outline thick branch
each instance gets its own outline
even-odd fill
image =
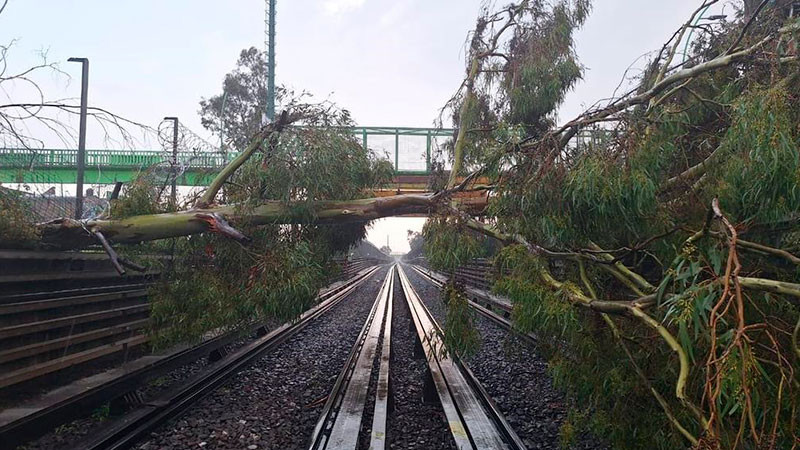
[[[310,216],[307,208],[297,208],[278,201],[267,201],[248,210],[234,205],[229,205],[170,213],[137,216],[116,220],[92,220],[84,222],[63,218],[40,225],[43,244],[48,247],[66,249],[86,247],[95,243],[94,233],[100,232],[112,243],[134,243],[197,234],[212,231],[220,231],[233,238],[244,237],[237,231],[221,223],[219,219],[258,225],[294,223],[335,223],[364,222],[384,217],[408,214],[429,214],[438,204],[433,194],[409,194],[395,196],[342,201],[321,201],[312,203]],[[209,217],[215,218],[210,222]]]
[[[738,244],[743,248],[755,250],[785,259],[790,262],[796,265],[800,265],[800,258],[799,258],[791,253],[781,249],[775,248],[749,241],[739,239]]]
[[[662,192],[668,191],[676,187],[680,183],[690,181],[706,173],[707,169],[719,153],[721,147],[717,147],[709,156],[702,161],[679,174],[671,178],[669,178],[662,188]]]
[[[740,285],[745,288],[770,292],[783,295],[787,295],[800,298],[800,284],[779,281],[761,278],[747,277],[740,277],[737,278]]]
[[[196,204],[196,208],[206,208],[213,204],[216,195],[225,183],[235,172],[240,167],[265,143],[272,145],[275,137],[275,133],[280,133],[284,127],[293,121],[286,110],[275,121],[265,126],[251,142],[247,148],[222,169],[212,182]]]
[[[640,296],[644,295],[644,291],[650,293],[655,292],[656,290],[655,286],[646,281],[642,276],[629,269],[620,261],[616,261],[614,264],[614,271],[609,266],[605,266],[610,272],[622,282],[631,288]],[[598,256],[607,261],[614,261],[614,257],[607,253],[599,253]],[[603,250],[593,242],[589,245],[594,251]]]

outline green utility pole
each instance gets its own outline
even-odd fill
[[[267,93],[266,116],[269,121],[273,120],[275,116],[275,35],[276,9],[276,0],[265,0],[266,4],[265,25],[266,29],[265,38],[265,44],[267,52],[267,68],[268,72],[267,89]]]

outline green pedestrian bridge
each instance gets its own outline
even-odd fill
[[[363,145],[393,159],[396,176],[426,177],[430,173],[432,149],[454,133],[452,129],[414,128],[404,127],[356,127],[351,130],[361,141]],[[36,149],[0,148],[0,183],[26,183],[71,184],[76,183],[77,171],[77,149]],[[88,184],[108,184],[131,181],[141,172],[158,164],[169,169],[172,165],[172,150],[131,150],[87,149],[84,182]],[[188,151],[179,147],[176,164],[182,170],[176,184],[186,186],[201,186],[209,183],[217,171],[239,153],[233,152]]]

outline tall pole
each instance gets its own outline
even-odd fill
[[[165,117],[164,120],[169,120],[173,121],[173,144],[171,166],[171,173],[172,177],[171,188],[171,193],[170,200],[172,209],[176,210],[177,208],[176,186],[177,176],[177,159],[178,137],[178,128],[179,122],[177,117]]]
[[[87,58],[81,58],[73,57],[68,59],[69,62],[80,62],[82,66],[81,93],[79,136],[77,162],[76,196],[75,205],[75,220],[81,220],[83,211],[83,190],[85,166],[86,154],[85,156],[86,144],[87,108],[88,96],[88,78],[89,62]]]
[[[267,58],[267,94],[266,115],[268,120],[271,121],[275,118],[275,46],[276,6],[276,0],[265,0],[267,9],[265,21],[267,26],[266,38]]]
[[[224,92],[223,95],[221,108],[220,113],[220,121],[219,125],[220,133],[220,152],[223,157],[223,165],[227,165],[228,161],[227,158],[227,154],[224,148],[224,113],[227,95],[227,92]]]

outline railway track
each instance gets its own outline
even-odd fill
[[[343,285],[329,297],[313,308],[302,314],[298,320],[284,325],[273,330],[266,335],[225,358],[214,368],[193,379],[182,388],[144,407],[125,417],[116,424],[80,446],[85,450],[119,449],[129,448],[152,430],[189,409],[199,400],[222,384],[233,375],[269,350],[273,349],[300,331],[312,322],[318,319],[344,299],[355,289],[377,271],[379,267],[373,267]]]
[[[153,400],[91,435],[89,439],[70,445],[70,449],[187,448],[208,445],[212,448],[240,448],[381,449],[396,448],[522,449],[526,447],[471,370],[456,357],[443,351],[442,330],[410,281],[406,268],[394,264],[382,280],[373,276],[380,268],[365,269],[357,279],[333,287],[328,298],[292,324],[284,325],[215,363],[210,369],[160,398]],[[372,276],[370,283],[359,291],[357,303],[348,300],[327,321],[319,319]],[[323,342],[314,342],[315,356],[303,356],[312,340],[323,338]],[[298,384],[291,377],[307,379],[310,385]],[[417,367],[401,375],[403,366]],[[327,375],[313,375],[323,367]],[[244,395],[231,395],[231,389]]]
[[[389,408],[391,392],[405,388],[391,383],[392,377],[390,370],[393,301],[403,301],[393,296],[395,279],[400,283],[407,308],[411,316],[417,342],[426,363],[432,387],[446,417],[446,421],[456,448],[465,449],[524,449],[524,445],[469,369],[454,356],[442,351],[441,329],[415,291],[401,266],[395,265],[390,269],[376,298],[372,309],[321,413],[311,439],[309,449],[353,449],[366,447],[376,450],[384,449],[391,443],[393,436],[387,434],[392,415]],[[373,383],[374,401],[369,405],[367,401],[371,383]],[[362,430],[368,430],[369,438],[359,443]],[[365,423],[365,412],[371,412],[371,425]]]
[[[320,304],[305,313],[296,321],[282,326],[268,333],[263,329],[263,336],[214,365],[213,369],[190,381],[179,390],[148,404],[125,417],[112,427],[77,448],[126,448],[142,435],[168,418],[179,414],[241,367],[292,336],[340,302],[351,292],[371,276],[379,267],[374,267],[363,270],[348,280],[335,283],[328,289],[320,293]],[[79,412],[118,397],[146,381],[175,368],[203,357],[212,351],[234,341],[241,336],[239,332],[230,332],[162,357],[153,358],[147,363],[127,370],[121,375],[90,387],[86,385],[73,395],[49,399],[46,406],[25,408],[26,413],[7,421],[0,412],[0,441],[10,448],[41,435],[42,431],[78,417]],[[79,291],[86,296],[97,295],[118,294],[115,289],[88,288]],[[37,294],[25,294],[25,300],[33,300],[32,305],[38,303]],[[18,410],[3,412],[10,416]],[[253,330],[264,327],[253,325]]]
[[[536,339],[534,335],[530,334],[521,333],[514,328],[510,320],[512,309],[511,303],[505,299],[492,295],[485,291],[469,286],[465,286],[465,292],[468,297],[469,306],[478,313],[492,321],[506,330],[514,333],[530,343],[535,344]],[[421,266],[414,264],[410,266],[413,271],[436,287],[440,288],[447,282],[444,277]]]
[[[469,361],[470,368],[509,419],[512,426],[528,448],[563,448],[562,433],[564,424],[568,423],[568,401],[553,385],[548,370],[548,364],[538,353],[540,342],[535,335],[522,332],[513,326],[510,318],[512,307],[508,300],[485,291],[476,286],[465,284],[463,288],[475,317],[474,324],[481,337],[481,346]],[[446,321],[446,308],[438,296],[443,284],[447,282],[447,276],[414,264],[408,274],[436,318]],[[607,443],[590,433],[581,432],[574,436],[568,448],[587,450],[608,449]]]

